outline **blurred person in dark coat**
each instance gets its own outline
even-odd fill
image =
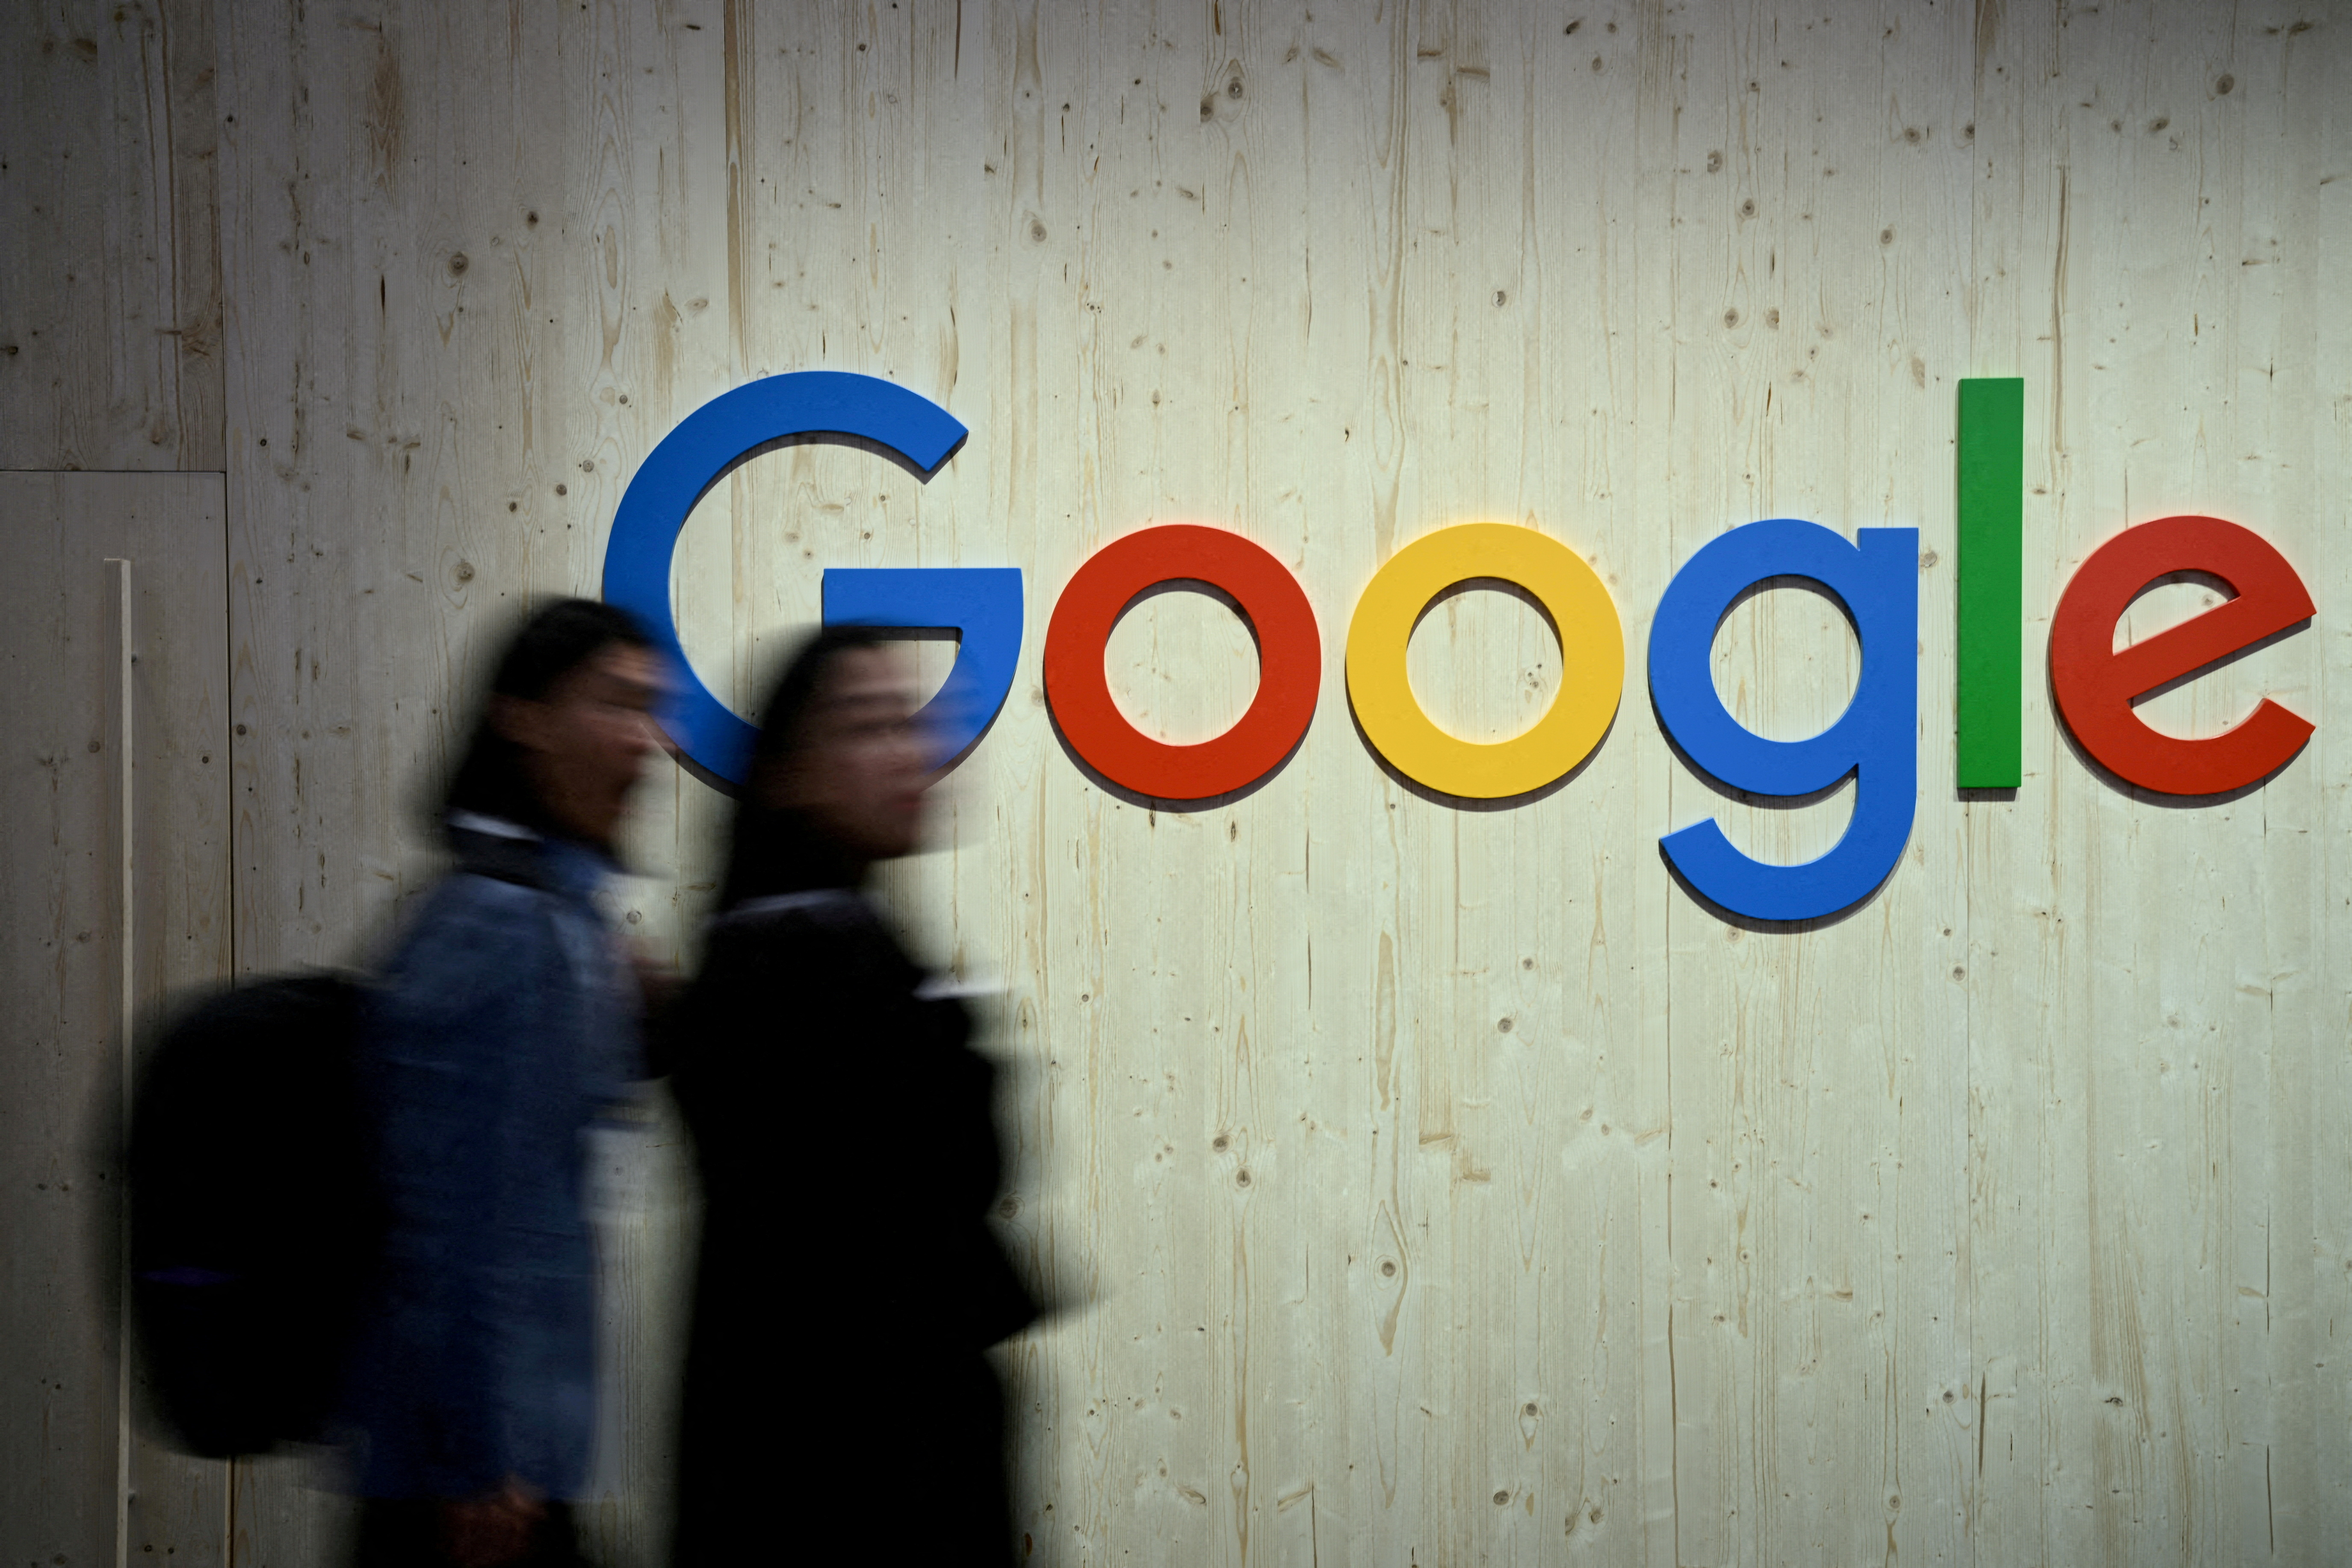
[[[875,629],[826,628],[799,651],[764,708],[752,772],[738,805],[726,880],[701,973],[678,1011],[673,1086],[696,1142],[706,1208],[682,1412],[677,1568],[780,1560],[1003,1564],[1013,1560],[1002,1391],[985,1351],[1034,1320],[1036,1309],[986,1223],[1002,1179],[990,1063],[969,1047],[970,1017],[919,968],[862,890],[870,867],[916,849],[932,759],[916,721],[908,672]]]
[[[377,1143],[390,1223],[382,1277],[362,1328],[344,1405],[362,1506],[355,1557],[362,1568],[572,1564],[580,1560],[568,1503],[586,1480],[595,1422],[594,1261],[585,1196],[586,1133],[640,1075],[636,986],[624,948],[593,900],[614,867],[612,842],[654,740],[649,716],[662,672],[646,637],[621,610],[568,599],[534,614],[508,644],[439,816],[457,863],[407,926],[362,1017],[357,1067]]]

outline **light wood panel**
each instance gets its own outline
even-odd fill
[[[675,587],[689,650],[716,691],[747,708],[830,565],[1017,564],[1029,574],[1029,642],[1007,711],[946,791],[942,847],[888,885],[940,961],[1007,981],[995,1020],[1020,1169],[1004,1223],[1036,1277],[1079,1306],[1013,1346],[1024,1537],[1045,1560],[1777,1563],[1894,1553],[1999,1562],[2312,1560],[2343,1530],[2344,1396],[2325,1345],[2346,1300],[2345,1084],[2344,711],[2347,354],[2345,28],[2285,8],[1694,5],[775,6],[601,4],[524,15],[394,4],[352,24],[263,3],[219,17],[241,969],[355,954],[432,874],[414,814],[508,616],[534,595],[593,590],[613,506],[651,443],[704,399],[757,374],[818,366],[882,374],[944,403],[973,438],[928,485],[854,452],[795,447],[741,468],[690,521]],[[1961,799],[1950,773],[1952,405],[1962,375],[2027,377],[2030,649],[2072,565],[2126,522],[2194,509],[2254,526],[2305,568],[2322,610],[2313,628],[2149,706],[2157,721],[2209,730],[2274,690],[2321,721],[2312,747],[2263,791],[2189,811],[2119,792],[2074,756],[2030,690],[2026,788]],[[1727,800],[1673,757],[1644,700],[1648,616],[1676,564],[1724,529],[1769,515],[1921,529],[1921,792],[1905,865],[1859,911],[1802,931],[1727,925],[1674,887],[1654,839],[1708,814],[1756,853],[1794,858],[1829,842],[1849,805]],[[1100,790],[1065,753],[1043,709],[1035,659],[1055,591],[1101,541],[1173,519],[1238,527],[1293,564],[1322,617],[1325,701],[1305,745],[1261,788],[1206,810],[1170,811]],[[1591,558],[1619,597],[1632,657],[1615,731],[1566,787],[1496,811],[1431,798],[1382,770],[1349,723],[1339,654],[1357,591],[1396,547],[1465,518],[1533,521]],[[1826,715],[1853,668],[1814,598],[1769,594],[1724,628],[1719,677],[1759,724]],[[646,942],[689,957],[720,810],[700,784],[667,773],[648,796],[627,904]],[[1181,727],[1237,700],[1251,674],[1227,627],[1160,602],[1118,651],[1129,700]],[[1425,623],[1415,659],[1465,723],[1507,721],[1547,639],[1459,601]],[[631,1388],[658,1388],[683,1214],[648,1197],[615,1264]],[[615,1561],[657,1551],[663,1443],[637,1430],[602,1472],[595,1530]],[[319,1557],[332,1537],[300,1494],[256,1479],[238,1508],[256,1561]]]
[[[226,1535],[227,1466],[174,1456],[121,1426],[113,1262],[119,1240],[123,1071],[124,827],[132,847],[130,971],[137,1012],[148,1023],[174,994],[227,974],[229,924],[224,488],[219,475],[0,474],[0,528],[9,570],[0,575],[0,729],[7,736],[0,808],[0,877],[15,910],[1,936],[0,1176],[9,1198],[0,1208],[0,1550],[24,1563],[118,1561],[118,1535],[131,1557],[218,1566]],[[131,822],[122,822],[124,658],[131,657]],[[126,647],[117,572],[127,560],[132,597]]]
[[[2313,893],[2333,868],[2327,796],[2343,764],[2325,738],[2261,792],[2199,811],[2114,787],[2049,727],[2044,691],[2029,692],[2029,784],[2014,803],[1971,804],[1971,972],[1987,986],[1974,1003],[1979,1282],[1986,1321],[1986,1540],[2052,1560],[2216,1561],[2273,1552],[2284,1560],[2327,1554],[2303,1465],[2339,1466],[2342,1384],[2323,1371],[2326,1318],[2342,1270],[2339,1155],[2309,1131],[2341,1102],[2343,1079],[2315,993],[2334,993],[2346,950],[2341,911]],[[2281,542],[2322,596],[2339,595],[2329,542],[2342,530],[2343,430],[2312,419],[2339,397],[2309,358],[2317,281],[2284,254],[2326,211],[2311,200],[2341,154],[2342,116],[2297,16],[2221,17],[2107,16],[1994,37],[1979,87],[2018,149],[1979,184],[1985,296],[1979,341],[2012,354],[2029,379],[2029,528],[2052,542],[2027,557],[2036,645],[2067,572],[2126,521],[2200,510],[2241,519]],[[2340,703],[2341,660],[2323,644],[2326,610],[2309,632],[2143,707],[2153,721],[2189,733],[2218,731],[2271,690],[2325,724]],[[2041,243],[2031,252],[2005,237],[2012,223]],[[2290,391],[2302,364],[2315,366],[2310,392]],[[2022,95],[2001,79],[2063,89]]]
[[[222,391],[212,5],[205,0],[31,0],[14,7],[0,107],[0,468],[220,469],[222,458]]]

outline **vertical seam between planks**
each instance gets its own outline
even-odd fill
[[[235,783],[237,772],[236,746],[236,599],[234,581],[234,542],[230,521],[230,486],[226,466],[219,475],[219,515],[223,572],[222,713],[223,732],[218,738],[226,762],[221,779],[225,854],[227,862],[225,884],[228,984],[234,986],[239,975],[238,850]],[[224,1462],[224,1509],[221,1561],[224,1568],[236,1568],[236,1510],[239,1459],[232,1455]],[[226,463],[226,387],[225,379],[222,407],[223,462]]]
[[[116,569],[118,591],[117,629],[119,724],[118,730],[120,897],[119,1043],[121,1100],[118,1113],[121,1145],[127,1148],[132,1069],[132,1019],[135,979],[133,838],[135,826],[132,741],[133,664],[131,563],[128,558],[109,558],[107,564]],[[116,1568],[127,1568],[131,1442],[130,1412],[131,1353],[129,1342],[130,1241],[128,1225],[119,1226],[117,1247],[118,1285],[117,1388]]]

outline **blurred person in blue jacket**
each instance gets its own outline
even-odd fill
[[[637,986],[625,946],[595,906],[630,794],[656,742],[649,716],[663,678],[658,654],[626,614],[603,604],[565,599],[533,614],[508,644],[439,816],[456,863],[403,933],[362,1024],[358,1070],[380,1156],[389,1226],[382,1278],[358,1339],[345,1405],[362,1505],[356,1558],[362,1568],[572,1564],[580,1560],[568,1500],[585,1484],[595,1426],[594,1258],[586,1200],[587,1133],[641,1074]]]

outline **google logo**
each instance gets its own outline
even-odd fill
[[[1735,790],[1770,796],[1808,795],[1854,778],[1853,815],[1841,841],[1813,861],[1779,866],[1744,856],[1709,818],[1664,837],[1661,851],[1694,891],[1737,916],[1789,921],[1832,915],[1867,897],[1893,870],[1909,837],[1917,794],[1918,535],[1911,527],[1861,528],[1853,540],[1801,519],[1771,519],[1735,528],[1705,544],[1675,573],[1654,614],[1647,645],[1651,697],[1661,724],[1689,763]],[[1443,528],[1398,551],[1366,584],[1349,623],[1344,658],[1349,700],[1365,738],[1394,769],[1440,794],[1487,800],[1522,795],[1562,778],[1603,743],[1623,696],[1625,629],[1605,584],[1570,547],[1528,526],[1476,521]],[[1261,546],[1224,529],[1168,523],[1125,535],[1093,554],[1064,587],[1046,626],[1043,668],[1048,705],[1071,749],[1112,784],[1156,800],[1198,801],[1241,790],[1275,769],[1304,738],[1318,701],[1323,647],[1313,606],[1290,570]],[[2128,527],[2091,554],[2063,590],[2052,622],[2048,676],[2060,717],[2085,753],[2123,783],[2177,795],[2220,795],[2257,784],[2294,760],[2312,724],[2267,698],[2225,733],[2194,740],[2160,733],[2132,711],[2135,701],[2305,624],[2315,612],[2303,580],[2260,535],[2220,518],[2182,516]],[[725,784],[743,779],[754,736],[694,675],[679,643],[668,593],[673,552],[692,506],[736,465],[784,441],[810,437],[870,444],[929,476],[961,447],[967,429],[929,399],[873,376],[804,371],[768,377],[725,393],[689,415],[650,453],[623,497],[606,551],[604,595],[643,619],[684,673],[665,727],[690,763]],[[1958,783],[1964,788],[2017,788],[2022,780],[2022,383],[1988,378],[1961,383],[1958,433]],[[1406,645],[1422,611],[1454,584],[1497,578],[1527,591],[1550,618],[1564,657],[1563,684],[1532,730],[1497,743],[1461,740],[1430,721],[1406,679]],[[1261,679],[1250,708],[1224,734],[1177,746],[1141,734],[1116,707],[1103,654],[1114,625],[1140,594],[1173,581],[1205,583],[1231,596],[1258,640]],[[1016,568],[825,569],[821,588],[824,621],[955,632],[960,648],[947,681],[924,711],[952,762],[977,743],[1009,694],[1024,632],[1022,573]],[[1708,662],[1717,626],[1749,587],[1777,577],[1804,578],[1829,592],[1853,625],[1863,665],[1852,700],[1826,731],[1801,741],[1768,740],[1738,723],[1719,700]],[[2154,584],[2186,573],[2221,582],[2233,596],[2189,621],[2116,650],[2114,630],[2133,600]]]

